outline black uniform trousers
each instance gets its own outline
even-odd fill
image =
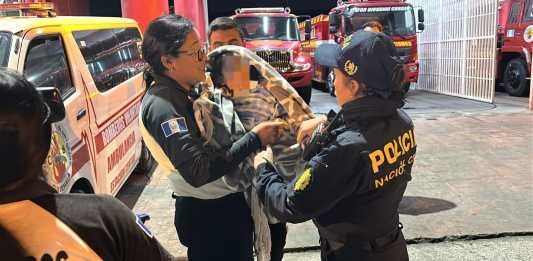
[[[275,224],[269,224],[270,231],[271,235],[271,261],[282,261],[283,257],[283,251],[286,243],[287,231],[287,227],[286,223],[279,223]]]
[[[188,197],[177,197],[175,205],[175,225],[180,242],[188,248],[188,261],[212,261],[216,260],[241,261],[253,261],[253,225],[250,210],[244,198],[243,193],[233,193],[218,199],[205,200]]]

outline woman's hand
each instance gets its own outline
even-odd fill
[[[282,121],[267,121],[259,124],[252,129],[252,130],[259,138],[263,146],[272,145],[276,144],[279,140],[280,135],[283,130],[286,127],[287,123]]]
[[[299,129],[297,137],[297,142],[302,145],[304,145],[306,141],[310,138],[315,129],[317,128],[319,124],[326,122],[327,118],[326,116],[319,116],[319,117],[302,122]]]

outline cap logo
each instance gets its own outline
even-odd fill
[[[351,60],[347,60],[344,67],[345,72],[350,76],[352,76],[356,74],[358,70],[358,66],[354,64]]]

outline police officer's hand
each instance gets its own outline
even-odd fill
[[[272,145],[276,144],[279,140],[280,135],[284,128],[286,127],[287,123],[282,121],[267,121],[259,124],[252,129],[252,130],[259,138],[263,146]]]
[[[312,135],[314,130],[318,127],[318,125],[326,121],[328,117],[324,116],[319,116],[319,117],[302,122],[299,129],[297,137],[297,142],[302,145],[304,145],[311,136]]]

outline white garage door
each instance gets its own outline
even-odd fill
[[[497,0],[408,0],[416,7],[421,7],[425,12],[425,31],[419,35],[419,49],[420,71],[419,81],[417,87],[429,91],[492,103],[494,95],[495,85],[497,10]]]

